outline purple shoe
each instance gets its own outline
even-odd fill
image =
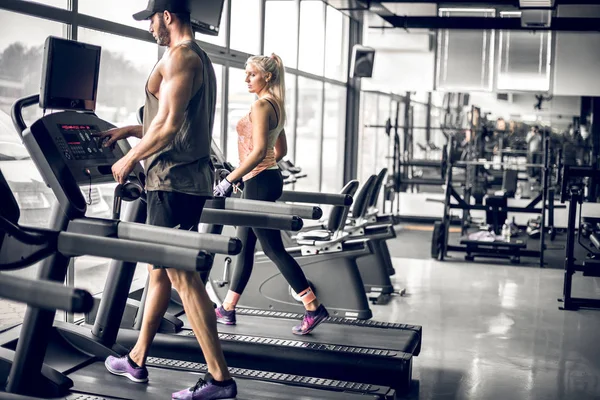
[[[140,383],[144,383],[148,381],[148,371],[145,366],[141,367],[134,367],[129,360],[128,355],[119,358],[111,356],[108,357],[105,362],[105,366],[109,372],[115,375],[124,376],[134,382]]]
[[[236,313],[235,309],[230,311],[225,310],[223,306],[222,305],[215,309],[215,310],[217,318],[217,322],[222,324],[229,325],[235,325],[236,323]]]
[[[303,319],[301,324],[297,326],[293,327],[293,333],[297,335],[305,335],[310,333],[322,322],[329,317],[329,314],[325,307],[321,304],[315,311],[306,311]]]
[[[235,400],[237,393],[237,386],[233,378],[225,382],[216,382],[208,372],[204,378],[199,379],[195,386],[172,394],[172,399],[183,400]]]

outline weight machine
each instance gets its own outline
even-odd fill
[[[468,169],[467,178],[469,183],[472,178],[470,169],[494,164],[490,161],[454,161],[450,156],[445,179],[444,213],[441,221],[435,221],[431,246],[431,257],[443,261],[449,251],[466,252],[465,259],[471,261],[476,257],[507,258],[513,263],[519,263],[522,256],[540,258],[540,268],[544,266],[545,235],[546,229],[545,225],[547,211],[549,215],[551,240],[556,234],[553,224],[554,202],[554,190],[549,188],[550,171],[548,137],[544,143],[544,164],[527,164],[518,166],[525,167],[536,167],[542,169],[542,175],[543,187],[539,195],[524,207],[518,207],[508,206],[506,197],[495,196],[486,198],[486,204],[471,204],[471,188],[467,186],[462,197],[452,186],[453,167],[464,167]],[[450,213],[452,209],[459,209],[463,210],[461,234],[465,235],[470,224],[469,215],[470,210],[480,210],[486,212],[486,219],[492,223],[496,234],[509,212],[524,213],[537,213],[541,215],[540,241],[540,250],[529,250],[523,240],[510,240],[480,241],[476,240],[462,239],[460,245],[448,245],[450,218]]]
[[[591,184],[600,180],[600,170],[592,167],[574,167],[564,166],[560,200],[563,204],[568,198],[568,226],[566,252],[564,270],[563,297],[557,300],[562,303],[561,310],[576,310],[580,308],[589,308],[600,309],[600,299],[580,298],[572,297],[572,287],[573,275],[577,272],[582,272],[584,276],[600,277],[600,233],[598,229],[592,229],[588,237],[595,250],[582,242],[583,231],[582,226],[582,205],[584,198],[584,179],[588,178]],[[588,258],[579,265],[575,257],[575,231],[578,227],[577,242],[588,251]],[[588,222],[598,227],[600,226],[600,218],[588,218]],[[577,208],[579,208],[579,221],[576,226]],[[590,190],[596,190],[591,185]]]

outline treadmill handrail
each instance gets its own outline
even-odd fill
[[[242,242],[238,238],[212,234],[188,231],[177,229],[165,228],[137,223],[120,221],[118,225],[118,238],[157,244],[175,246],[199,250],[204,250],[211,253],[219,253],[233,255],[240,254],[242,247]]]
[[[271,229],[293,231],[299,231],[303,225],[303,220],[297,216],[293,215],[269,215],[262,213],[243,211],[208,209],[204,208],[200,222],[204,224],[217,225],[246,226],[257,228]]]
[[[11,107],[11,116],[13,124],[17,131],[20,137],[22,138],[24,130],[28,127],[27,126],[23,118],[22,111],[25,107],[31,106],[39,102],[39,94],[35,94],[37,95],[32,95],[18,99]]]
[[[167,266],[172,268],[190,271],[208,271],[212,264],[212,256],[205,252],[187,248],[149,243],[130,240],[92,236],[66,232],[62,232],[58,235],[57,250],[64,255],[70,257],[88,255],[124,261],[134,263],[140,262],[160,266]]]
[[[284,191],[278,201],[287,202],[307,203],[322,204],[337,206],[350,206],[353,202],[353,197],[349,195],[330,193],[318,193],[294,191]]]
[[[317,220],[321,218],[323,214],[322,209],[316,206],[309,206],[286,204],[264,201],[233,198],[217,197],[206,202],[205,209],[215,209],[241,211],[251,212],[265,214],[294,215],[304,219],[312,219]]]
[[[15,276],[4,276],[0,281],[0,297],[19,302],[25,303],[31,306],[51,310],[61,310],[74,313],[82,313],[89,312],[93,307],[93,297],[89,292],[84,290],[65,286],[66,285],[48,281],[27,279]]]

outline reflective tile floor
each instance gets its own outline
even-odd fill
[[[507,265],[492,265],[459,261],[447,262],[394,258],[397,274],[393,277],[396,285],[407,289],[406,296],[394,298],[389,305],[373,307],[375,319],[423,325],[423,351],[414,359],[413,388],[408,399],[481,399],[491,400],[600,399],[600,310],[559,311],[557,299],[562,293],[562,271]],[[574,294],[581,297],[600,297],[600,278],[583,278],[579,273],[575,278]]]

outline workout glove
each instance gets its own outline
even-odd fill
[[[213,195],[216,196],[225,197],[227,196],[231,193],[232,189],[232,183],[230,183],[225,177],[219,184],[214,187],[213,191]]]

